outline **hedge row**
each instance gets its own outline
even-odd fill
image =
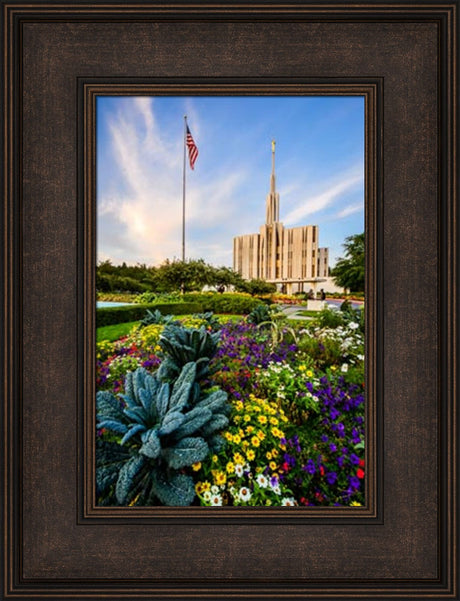
[[[187,302],[196,302],[202,305],[204,311],[211,311],[217,314],[227,313],[230,314],[243,315],[248,314],[257,306],[267,302],[267,300],[249,296],[232,293],[186,293],[183,298]]]
[[[98,308],[96,312],[96,325],[99,327],[140,320],[144,318],[147,310],[158,310],[164,315],[178,315],[195,313],[199,313],[203,312],[203,306],[197,302],[179,302],[181,303],[148,304],[137,304],[114,307],[102,308]]]

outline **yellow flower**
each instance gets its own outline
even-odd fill
[[[302,372],[306,370],[306,366],[302,364],[303,365],[299,365],[298,368],[298,370]]]
[[[280,431],[277,427],[273,427],[271,430],[272,435],[276,437],[280,437]]]
[[[258,418],[258,420],[260,424],[264,424],[267,423],[267,417],[264,415],[259,415]]]
[[[249,442],[247,440],[243,440],[241,444],[243,448],[244,449],[245,449],[249,446]]]
[[[238,433],[241,438],[245,437],[244,436],[244,430],[241,428],[239,428]]]
[[[202,491],[205,492],[210,490],[211,488],[211,483],[208,481],[206,481],[201,483],[202,485]]]
[[[243,464],[244,462],[244,457],[239,453],[234,453],[233,458],[234,463],[239,464]]]
[[[230,462],[228,462],[226,466],[226,469],[227,473],[231,474],[235,472],[235,467],[234,463]]]
[[[242,402],[243,401],[238,401],[235,405],[237,411],[241,411],[243,410],[244,406]]]
[[[333,366],[330,367],[331,371],[336,371],[337,369],[337,367],[333,365]]]
[[[271,470],[275,470],[277,468],[277,464],[273,461],[270,461],[269,466]]]
[[[240,423],[241,419],[241,416],[240,415],[236,415],[233,419],[234,422],[236,423]]]
[[[356,501],[352,501],[350,504],[350,506],[362,506],[362,504]]]
[[[273,455],[272,454],[271,452],[267,452],[266,454],[266,458],[269,460],[271,460]]]
[[[220,485],[222,485],[226,483],[227,477],[225,473],[223,471],[213,470],[212,472],[214,479],[215,484]]]
[[[264,440],[265,438],[266,437],[264,432],[260,430],[259,430],[256,434],[260,441]]]
[[[312,378],[313,376],[314,375],[312,370],[307,370],[306,375],[308,376],[306,377]]]
[[[203,482],[197,482],[195,485],[195,490],[197,494],[201,494],[204,490],[203,486]]]
[[[239,434],[235,434],[234,436],[233,434],[233,441],[235,444],[239,444],[241,442],[241,438]]]
[[[195,462],[197,463],[193,463],[191,467],[192,467],[193,471],[199,471],[201,468],[201,462]]]
[[[266,506],[270,506],[272,505],[272,501],[269,499],[267,499],[265,503]]]
[[[247,451],[246,456],[249,461],[250,461],[254,460],[255,456],[255,452],[251,449]]]
[[[260,445],[260,440],[257,436],[253,436],[255,437],[252,437],[251,442],[252,446],[257,447],[261,446]]]
[[[261,412],[261,408],[257,405],[254,405],[253,408],[254,411],[257,412]]]
[[[243,419],[245,422],[249,422],[251,420],[251,416],[247,414],[246,413],[243,417]]]
[[[279,420],[275,417],[270,417],[270,423],[275,426],[279,424]]]
[[[213,455],[212,458],[212,462],[218,462],[218,457],[217,455]]]
[[[252,426],[248,426],[246,429],[246,434],[249,435],[253,432],[254,432],[254,427]]]
[[[272,449],[272,453],[273,457],[277,457],[279,454],[278,450],[276,449]]]
[[[233,439],[233,437],[231,433],[230,432],[225,432],[223,435],[230,443]]]

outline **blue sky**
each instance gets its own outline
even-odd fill
[[[193,172],[187,164],[186,227],[186,258],[201,258],[214,265],[232,265],[233,236],[257,232],[265,219],[265,198],[269,190],[271,166],[271,140],[276,139],[276,167],[277,189],[280,194],[280,220],[286,226],[319,225],[319,245],[330,248],[330,265],[343,253],[342,244],[347,236],[364,231],[364,98],[358,97],[99,97],[97,101],[97,237],[98,261],[109,259],[114,263],[158,265],[166,259],[181,258],[182,211],[183,135],[185,114],[199,153]]]

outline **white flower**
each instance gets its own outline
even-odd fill
[[[244,473],[244,469],[242,465],[240,464],[235,464],[234,471],[235,469],[235,475],[238,477],[242,477]]]
[[[348,326],[350,329],[355,330],[359,328],[359,324],[358,324],[355,322],[350,322],[348,325]]]
[[[239,497],[241,500],[242,501],[247,501],[251,498],[252,494],[248,487],[242,487],[239,492]]]
[[[207,502],[209,502],[211,499],[212,495],[210,491],[204,491],[202,495],[203,500]]]
[[[359,361],[363,361],[364,359],[364,355],[360,354],[359,355],[358,353],[357,358]]]
[[[341,370],[344,374],[345,373],[348,371],[348,364],[344,364],[341,366]]]
[[[294,498],[290,497],[291,498],[283,498],[281,501],[281,505],[284,506],[295,506],[296,504],[296,503]]]
[[[268,481],[267,477],[263,474],[259,474],[256,479],[257,484],[262,488],[266,488],[268,485]]]
[[[211,486],[211,493],[215,495],[216,494],[218,494],[220,489],[219,490],[219,486],[215,485]]]
[[[218,494],[213,494],[215,495],[211,495],[211,497],[210,502],[211,506],[222,506],[222,495]]]

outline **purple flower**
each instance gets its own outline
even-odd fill
[[[316,467],[314,462],[312,459],[308,459],[306,464],[302,467],[302,469],[311,475],[315,474],[316,470]]]
[[[354,465],[358,465],[360,461],[359,457],[354,453],[351,453],[350,456],[350,462]]]
[[[336,482],[337,478],[337,476],[336,472],[328,472],[325,477],[326,480],[328,484],[332,485]]]

